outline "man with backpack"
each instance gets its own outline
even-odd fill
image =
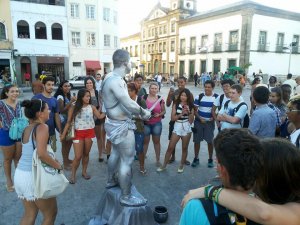
[[[247,113],[248,107],[246,103],[241,99],[242,89],[241,85],[236,84],[231,86],[230,93],[230,100],[227,101],[218,113],[217,120],[221,122],[221,130],[225,129],[226,128],[237,128],[248,127],[249,123],[249,117]]]
[[[252,188],[263,165],[263,149],[258,139],[253,135],[244,129],[225,129],[220,132],[214,140],[214,144],[217,158],[217,169],[222,185],[226,188],[236,190],[243,192],[250,193]],[[240,225],[255,225],[256,223],[222,206],[218,205],[218,198],[219,194],[222,190],[221,186],[213,186],[209,185],[205,187],[205,193],[206,198],[196,199],[199,195],[197,190],[190,190],[184,198],[182,202],[182,206],[185,206],[180,221],[180,225],[210,224],[211,225],[233,225],[231,224]]]
[[[219,112],[220,110],[229,99],[230,101],[230,91],[231,87],[234,83],[233,81],[229,79],[224,79],[226,80],[222,80],[221,84],[223,92],[223,94],[219,95],[215,100],[214,105],[213,103],[212,113],[219,131],[220,131],[221,126],[220,121],[217,120],[217,108]]]
[[[207,142],[208,148],[209,157],[207,167],[211,168],[214,166],[212,157],[213,153],[213,143],[215,124],[214,119],[212,114],[212,110],[213,104],[218,95],[212,92],[216,84],[211,80],[207,80],[204,84],[204,93],[201,93],[199,96],[195,97],[194,105],[196,106],[195,113],[194,130],[193,134],[194,148],[195,157],[192,163],[192,167],[195,167],[199,165],[199,157],[200,145],[201,141],[205,140]]]

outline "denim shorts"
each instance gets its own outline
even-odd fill
[[[162,132],[162,123],[160,122],[158,122],[154,124],[145,124],[144,127],[144,132],[145,136],[150,136],[150,134],[154,136],[160,136]]]
[[[15,144],[16,142],[16,141],[11,139],[9,136],[9,130],[4,130],[2,127],[0,130],[0,146],[10,146]]]
[[[144,133],[138,132],[134,132],[135,138],[135,149],[137,153],[141,153],[143,152],[144,136],[145,136]]]

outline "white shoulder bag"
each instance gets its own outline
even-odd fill
[[[62,193],[66,188],[70,182],[66,178],[63,173],[60,173],[60,171],[44,163],[39,159],[35,145],[34,146],[33,136],[35,132],[38,125],[34,127],[32,134],[32,141],[34,148],[32,163],[32,170],[34,190],[34,194],[36,198],[45,199],[55,197]],[[47,149],[48,154],[55,160],[55,155],[49,143]]]

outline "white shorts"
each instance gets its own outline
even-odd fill
[[[27,171],[21,170],[17,168],[15,171],[14,180],[14,184],[15,190],[17,194],[18,198],[28,201],[35,201],[36,199],[34,195],[34,188],[33,183],[32,172],[31,171]]]
[[[173,133],[174,133],[179,136],[185,136],[191,133],[192,132],[191,127],[191,123],[190,125],[189,121],[182,122],[178,122],[176,121],[174,125],[174,128]]]

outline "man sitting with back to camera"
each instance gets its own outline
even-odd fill
[[[263,149],[259,141],[255,136],[251,134],[245,129],[225,129],[220,132],[214,140],[214,144],[217,158],[217,170],[221,181],[224,187],[243,192],[250,193],[253,186],[263,164]],[[182,205],[186,205],[181,216],[180,225],[209,225],[241,224],[250,225],[255,223],[217,204],[218,202],[218,195],[221,191],[223,187],[215,187],[208,185],[205,189],[206,195],[209,199],[193,199],[197,194],[197,189],[189,191],[182,201]]]

